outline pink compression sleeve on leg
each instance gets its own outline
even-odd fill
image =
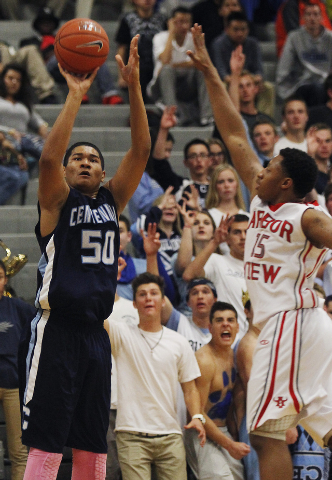
[[[52,453],[33,448],[30,448],[24,478],[24,480],[56,480],[57,475],[58,471],[62,458],[62,454]]]
[[[72,480],[105,480],[106,474],[106,464],[107,454],[99,454],[76,449],[72,449],[73,455],[73,461]]]

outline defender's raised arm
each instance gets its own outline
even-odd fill
[[[195,52],[187,52],[192,59],[196,68],[203,72],[213,111],[216,125],[230,153],[233,162],[241,178],[253,195],[254,184],[258,173],[262,168],[260,163],[248,142],[246,134],[241,117],[234,106],[210,58],[205,45],[204,35],[200,26],[196,24],[192,29],[192,33],[195,47]]]

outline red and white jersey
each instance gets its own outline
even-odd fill
[[[303,213],[309,208],[314,208],[322,211],[321,207],[310,204],[288,203],[270,206],[256,196],[251,203],[249,227],[247,233],[245,251],[245,277],[247,286],[254,312],[254,320],[255,324],[264,322],[279,312],[314,307],[318,307],[318,298],[313,288],[314,281],[317,270],[324,258],[327,249],[319,249],[313,246],[303,233],[301,223]]]

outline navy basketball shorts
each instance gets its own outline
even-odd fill
[[[19,359],[20,371],[20,392],[22,407],[22,443],[28,446],[55,453],[62,453],[64,446],[96,453],[107,453],[106,436],[109,422],[111,367],[111,348],[109,338],[102,324],[73,323],[56,318],[52,311],[40,311],[32,322],[21,343]]]

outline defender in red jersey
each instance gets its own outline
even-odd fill
[[[332,219],[317,207],[304,203],[304,197],[313,189],[318,171],[314,160],[305,153],[295,149],[284,149],[263,169],[255,154],[249,145],[241,118],[232,103],[207,53],[201,28],[196,25],[192,28],[196,53],[188,52],[197,67],[203,72],[213,108],[216,124],[229,151],[235,167],[254,198],[251,205],[251,225],[248,230],[245,253],[247,284],[254,311],[255,322],[262,329],[254,356],[253,366],[248,387],[248,425],[252,444],[258,453],[262,480],[291,480],[293,476],[292,462],[285,439],[286,430],[300,422],[318,443],[332,446],[332,352],[329,344],[332,333],[332,323],[319,304],[312,287],[315,273],[324,255],[324,247],[332,248]],[[236,50],[231,61],[238,62]]]

